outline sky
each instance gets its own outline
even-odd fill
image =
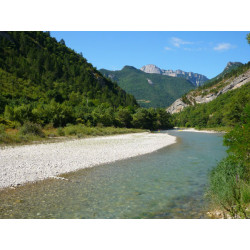
[[[81,52],[88,62],[98,69],[119,70],[128,65],[138,68],[148,64],[153,64],[162,69],[170,69],[175,70],[180,69],[187,72],[192,72],[202,74],[211,79],[223,71],[229,61],[247,63],[250,59],[250,46],[246,40],[247,31],[214,31],[182,31],[130,31],[59,31],[55,32],[51,31],[51,36],[59,40],[63,38],[67,46],[79,53]]]

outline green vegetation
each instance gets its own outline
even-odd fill
[[[116,112],[112,112],[112,109],[100,109],[95,108],[91,114],[92,123],[88,120],[86,124],[84,124],[82,119],[77,120],[78,124],[67,124],[67,126],[55,128],[53,122],[45,125],[43,129],[40,124],[30,122],[26,120],[22,126],[17,122],[18,126],[14,123],[6,119],[1,118],[0,122],[1,128],[0,144],[19,143],[23,141],[41,140],[43,138],[59,136],[77,136],[78,138],[90,135],[106,135],[132,132],[139,131],[137,132],[143,131],[140,129],[154,130],[172,128],[171,115],[166,112],[165,109],[157,109],[149,108],[151,109],[137,108],[135,111],[128,108],[118,108]],[[117,126],[112,127],[114,123]],[[94,122],[95,126],[92,126]]]
[[[169,128],[170,125],[169,116],[163,116],[169,120],[164,121],[159,116],[163,111],[158,109],[143,112],[145,116],[152,115],[152,120],[150,124],[145,117],[140,118],[141,111],[134,97],[123,90],[117,84],[106,78],[98,71],[81,55],[66,47],[64,40],[57,42],[56,39],[51,37],[49,32],[0,32],[0,124],[4,125],[5,130],[9,128],[18,129],[20,135],[16,140],[17,142],[20,138],[33,137],[41,137],[42,134],[37,134],[40,128],[44,128],[48,125],[53,128],[65,127],[68,123],[75,125],[80,124],[89,127],[101,126],[108,127],[133,128],[131,127],[148,129]],[[6,141],[8,136],[5,134],[0,141]],[[34,125],[30,126],[32,124],[36,124],[36,132]]]
[[[129,128],[102,127],[96,126],[98,127],[88,127],[82,124],[75,125],[69,124],[65,127],[54,128],[51,124],[42,129],[39,124],[35,124],[28,122],[23,125],[20,129],[7,129],[2,125],[0,125],[0,145],[26,144],[29,144],[33,142],[55,142],[59,140],[66,139],[83,138],[97,136],[111,135],[131,133],[145,132],[149,130]]]
[[[122,70],[118,71],[111,71],[103,69],[99,70],[105,75],[118,83],[120,87],[130,94],[134,95],[137,101],[141,106],[146,108],[153,107],[166,107],[170,105],[177,99],[190,90],[195,88],[192,83],[183,78],[166,76],[167,75],[149,74],[130,66],[125,66]]]
[[[235,90],[225,93],[209,103],[199,104],[185,108],[181,113],[174,115],[174,121],[175,125],[185,127],[208,128],[215,128],[218,130],[230,131],[224,137],[224,143],[228,148],[228,156],[219,163],[210,173],[210,184],[208,189],[207,196],[215,208],[219,209],[228,214],[233,218],[250,218],[250,166],[249,162],[250,150],[250,82]],[[226,80],[230,78],[232,79],[247,71],[250,67],[250,62],[244,65],[236,65],[232,68],[227,68],[218,76],[196,90],[192,92],[191,96],[201,95],[205,95],[209,93],[216,93],[227,84]],[[186,104],[189,100],[185,94],[182,99]]]
[[[243,85],[242,87],[232,91],[230,91],[218,97],[214,100],[208,103],[201,104],[197,104],[186,108],[180,113],[173,115],[174,123],[176,126],[185,127],[208,128],[225,127],[230,127],[232,128],[241,122],[241,115],[245,107],[250,104],[250,83]]]
[[[210,173],[210,186],[208,194],[212,202],[230,214],[232,218],[250,218],[250,166],[249,162],[250,142],[250,107],[248,104],[241,114],[241,121],[232,131],[225,135],[224,140],[224,144],[229,147],[228,152],[229,154],[227,158],[220,162],[216,168]]]
[[[32,135],[41,137],[45,137],[45,135],[43,131],[42,130],[41,126],[39,124],[35,124],[30,122],[28,122],[24,124],[23,127],[21,127],[19,131],[20,135]]]
[[[228,79],[232,77],[236,77],[245,72],[250,68],[250,62],[249,62],[245,64],[235,64],[228,68],[227,68],[221,73],[216,77],[208,81],[203,85],[198,88],[197,91],[203,90],[213,86],[220,82],[223,82]]]
[[[209,103],[199,104],[185,108],[181,113],[174,115],[174,124],[178,126],[187,127],[195,127],[200,129],[209,128],[215,128],[218,130],[230,131],[224,136],[224,143],[228,148],[228,157],[221,161],[216,168],[214,168],[210,175],[210,184],[207,195],[214,207],[218,208],[228,214],[233,218],[249,218],[250,214],[250,167],[249,163],[250,141],[250,131],[249,127],[250,121],[250,83],[248,83],[243,86],[235,90],[225,93]],[[236,70],[237,75],[245,66]],[[232,76],[230,72],[230,77]]]
[[[227,80],[234,78],[242,74],[248,70],[249,70],[250,66],[250,62],[249,62],[245,64],[237,63],[235,63],[231,66],[227,68],[220,74],[216,77],[208,81],[203,85],[194,90],[187,93],[182,96],[181,98],[183,102],[189,105],[191,105],[191,104],[190,100],[194,99],[192,97],[201,95],[202,96],[213,93],[217,93],[224,87],[228,84]]]
[[[41,32],[0,32],[0,112],[6,119],[19,122],[21,124],[28,120],[43,125],[52,122],[55,127],[64,126],[69,122],[75,123],[78,118],[89,120],[85,117],[96,108],[103,104],[110,108],[127,107],[129,106],[136,107],[137,104],[133,96],[127,94],[116,84],[105,78],[81,55],[66,47],[62,42],[58,42],[47,33]]]

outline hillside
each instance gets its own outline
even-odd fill
[[[175,100],[195,87],[191,82],[190,82],[183,78],[179,78],[156,74],[152,74],[146,73],[131,66],[125,66],[122,70],[112,71],[101,69],[100,72],[107,77],[117,82],[119,86],[129,93],[135,96],[138,103],[143,107],[165,107],[171,104]]]
[[[229,73],[233,70],[234,70],[243,65],[243,63],[239,62],[228,62],[226,66],[222,72],[218,75],[208,81],[203,85],[205,85],[215,80],[219,79],[223,77],[228,73]]]
[[[66,46],[63,38],[59,42],[51,37],[49,32],[0,32],[0,143],[20,142],[40,139],[37,137],[45,137],[44,131],[49,135],[55,136],[74,135],[79,137],[93,135],[125,132],[130,130],[121,130],[116,128],[166,129],[172,127],[169,114],[163,109],[141,109],[133,96],[127,93],[116,83],[105,77],[82,56]],[[112,127],[105,130],[103,127]]]
[[[240,122],[240,118],[243,111],[247,106],[250,107],[250,79],[248,83],[234,90],[226,92],[210,102],[206,103],[198,104],[194,106],[190,106],[186,108],[181,112],[175,115],[175,126],[186,127],[211,128],[218,127],[234,127]],[[249,112],[248,114],[244,114],[249,117]]]
[[[226,66],[222,72],[213,78],[205,82],[204,85],[205,86],[216,80],[223,78],[224,76],[232,71],[237,69],[239,67],[243,65],[242,63],[238,62],[228,62]]]
[[[189,106],[193,106],[197,104],[207,103],[214,100],[221,95],[225,94],[229,91],[240,87],[250,81],[250,62],[246,64],[238,67],[223,75],[224,76],[214,80],[209,83],[202,86],[195,90],[191,91],[183,96],[183,97],[176,100],[167,110],[168,112],[172,114],[181,112],[185,108]]]
[[[169,70],[161,69],[155,65],[151,64],[147,64],[149,65],[142,66],[140,70],[146,73],[151,73],[165,75],[174,77],[183,78],[189,81],[196,87],[201,86],[210,79],[207,78],[207,77],[201,74],[199,74],[191,72],[187,72],[180,70]]]
[[[57,42],[55,38],[50,37],[49,32],[0,32],[0,116],[4,116],[6,119],[22,123],[26,120],[38,123],[43,125],[51,122],[56,126],[64,126],[68,123],[75,123],[77,119],[87,122],[89,116],[92,112],[94,108],[104,105],[113,109],[116,107],[137,106],[135,98],[124,91],[117,84],[106,78],[98,71],[80,54],[78,54],[66,46],[64,41]]]

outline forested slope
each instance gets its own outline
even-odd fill
[[[175,123],[177,126],[188,127],[208,128],[219,127],[233,127],[239,123],[241,115],[246,106],[250,105],[250,82],[237,89],[228,92],[218,97],[214,100],[210,102],[187,107],[183,111],[179,113],[174,115],[175,119]]]
[[[199,104],[206,103],[210,102],[214,100],[218,97],[247,83],[250,82],[250,61],[248,63],[240,66],[236,69],[232,70],[221,77],[210,82],[196,89],[189,92],[178,99],[169,107],[168,107],[167,111],[172,114],[181,112],[184,109],[189,106],[195,106]]]
[[[73,122],[78,118],[85,120],[94,107],[102,105],[113,108],[120,106],[138,106],[133,96],[128,94],[115,83],[105,77],[98,71],[81,55],[68,48],[63,41],[57,42],[55,38],[50,37],[49,32],[0,32],[0,114],[7,112],[11,120],[16,120],[22,123],[26,119],[43,124],[53,122],[55,126],[62,126],[69,122]],[[23,116],[23,119],[17,119],[17,116]]]
[[[119,86],[116,83],[105,77],[82,56],[66,46],[63,40],[59,42],[54,38],[50,37],[50,32],[0,32],[0,125],[1,129],[0,134],[8,128],[13,128],[20,129],[24,125],[33,133],[37,130],[37,124],[41,127],[51,125],[48,127],[64,127],[68,124],[78,124],[89,127],[97,126],[130,127],[149,129],[168,128],[172,126],[170,122],[170,116],[163,110],[156,109],[146,110],[141,109],[132,95],[128,94]],[[26,126],[25,123],[33,123]],[[6,138],[4,134],[1,138]],[[38,136],[42,133],[37,132]]]
[[[159,107],[163,108],[168,106],[178,98],[182,96],[185,93],[194,88],[193,84],[187,80],[183,78],[174,77],[163,75],[146,73],[131,66],[125,66],[122,70],[112,71],[101,69],[100,71],[107,77],[118,83],[120,87],[130,94],[134,95],[138,103],[143,107],[155,107],[153,108]]]

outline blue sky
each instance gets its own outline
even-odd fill
[[[196,31],[191,32],[187,31],[182,32],[164,31],[141,32],[133,31],[129,32],[123,31],[120,32],[116,31],[92,31],[87,31],[79,32],[69,31],[67,32],[60,31],[56,32],[51,32],[51,36],[56,38],[57,40],[64,39],[67,46],[73,49],[78,53],[82,52],[84,57],[98,69],[104,68],[110,70],[121,70],[123,66],[128,65],[140,68],[147,64],[154,64],[163,69],[171,69],[175,70],[180,69],[189,72],[199,73],[211,78],[222,72],[226,65],[229,61],[247,63],[250,59],[250,45],[247,44],[246,38],[247,32],[236,31],[224,32],[217,31],[213,32],[205,31],[204,32]]]

